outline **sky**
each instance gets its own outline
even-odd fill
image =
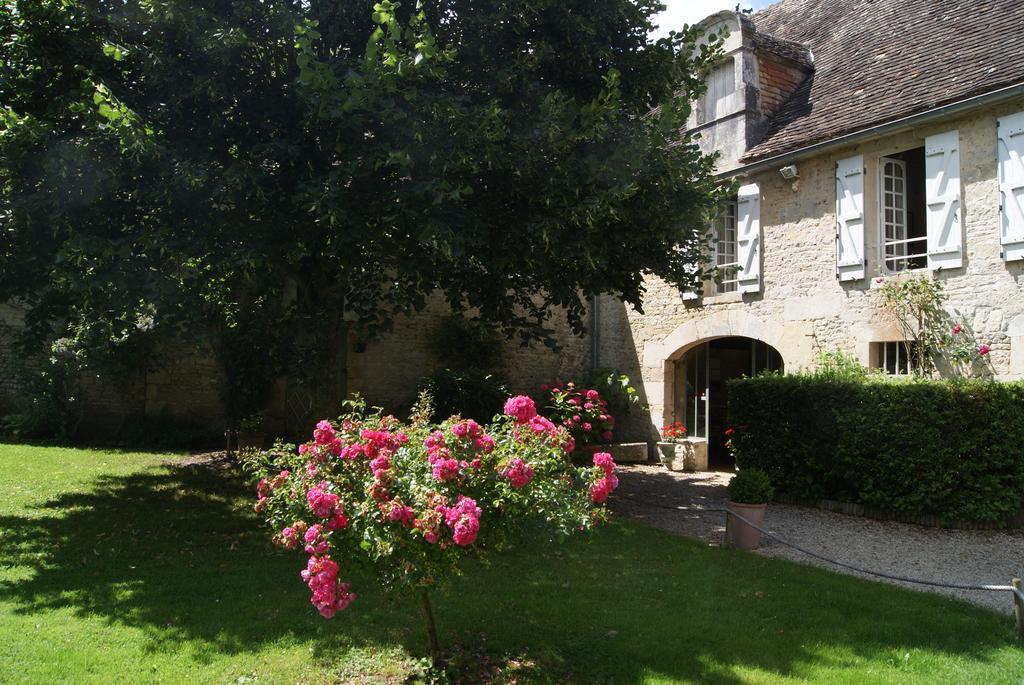
[[[734,9],[736,5],[736,0],[731,1],[725,0],[660,0],[668,7],[665,11],[655,17],[653,21],[659,25],[659,29],[653,34],[656,38],[665,35],[672,30],[677,30],[687,23],[694,24],[711,14],[724,9]],[[751,8],[758,9],[770,4],[774,0],[747,0],[740,3],[742,9]]]

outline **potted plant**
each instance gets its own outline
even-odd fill
[[[260,413],[256,413],[244,418],[239,422],[238,439],[238,450],[255,449],[262,449],[266,441],[266,418],[264,414]]]
[[[673,470],[679,450],[677,448],[678,444],[685,442],[687,434],[687,428],[679,421],[663,426],[662,431],[662,441],[658,443],[660,462],[668,469]]]
[[[761,532],[747,523],[749,521],[758,526],[763,526],[767,505],[775,493],[768,476],[764,471],[754,468],[740,469],[729,483],[727,489],[727,510],[726,541],[728,545],[738,549],[749,550],[755,549],[760,545]],[[745,522],[732,514],[744,517]]]

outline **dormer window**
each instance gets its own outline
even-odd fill
[[[711,122],[734,112],[737,108],[733,98],[736,92],[734,58],[729,57],[713,70],[707,81],[707,90],[700,100],[701,123]]]

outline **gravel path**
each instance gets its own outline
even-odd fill
[[[937,529],[886,521],[878,521],[796,506],[773,504],[768,509],[765,528],[794,543],[833,559],[883,572],[949,583],[1007,585],[1012,577],[1024,577],[1024,531],[970,531]],[[613,495],[612,506],[621,515],[682,535],[720,546],[724,533],[724,514],[703,509],[725,507],[725,485],[731,473],[675,473],[658,466],[639,465],[619,467],[620,487]],[[920,590],[924,589],[954,596],[1003,612],[1012,613],[1011,593],[953,590],[886,581]],[[863,575],[809,557],[767,538],[758,553],[821,566],[852,575]]]

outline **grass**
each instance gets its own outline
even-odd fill
[[[0,683],[402,683],[427,649],[414,604],[382,599],[369,579],[354,571],[349,574],[360,597],[349,610],[328,622],[315,615],[298,575],[303,558],[274,550],[250,509],[251,493],[234,470],[176,463],[171,455],[0,445]],[[1021,683],[1024,678],[1024,650],[1014,640],[1012,618],[939,596],[917,593],[745,553],[711,548],[641,526],[619,522],[586,539],[555,546],[539,545],[496,557],[491,565],[472,564],[449,592],[433,598],[443,640],[498,659],[523,682],[622,683]]]

